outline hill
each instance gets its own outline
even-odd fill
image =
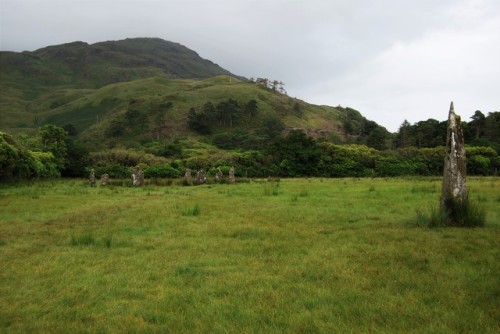
[[[97,89],[111,84],[158,76],[169,78],[206,78],[218,75],[232,75],[231,73],[210,61],[202,58],[195,52],[180,44],[166,41],[156,38],[136,38],[117,41],[102,42],[90,45],[83,42],[77,42],[47,47],[31,52],[0,52],[0,124],[2,129],[27,128],[37,125],[38,119],[33,115],[32,108],[36,100],[46,94],[57,92],[61,95],[61,89]]]
[[[208,60],[202,58],[195,52],[179,44],[155,38],[137,38],[91,44],[76,42],[43,48],[32,52],[0,52],[0,130],[15,133],[25,132],[31,134],[42,125],[50,123],[70,129],[91,150],[118,147],[128,148],[146,145],[151,141],[189,135],[198,141],[209,136],[209,141],[234,141],[237,136],[242,141],[252,141],[255,134],[259,140],[297,128],[311,136],[339,142],[360,137],[366,138],[378,125],[374,122],[367,120],[356,110],[349,108],[318,106],[290,97],[282,92],[235,75]]]
[[[65,89],[46,94],[35,100],[30,110],[44,123],[51,123],[60,126],[71,124],[80,135],[81,139],[95,147],[109,146],[107,142],[135,142],[139,140],[146,142],[154,139],[178,137],[190,133],[193,137],[239,131],[255,132],[263,127],[265,122],[274,119],[282,123],[282,130],[299,128],[313,136],[341,133],[342,112],[338,108],[310,105],[303,101],[292,98],[256,84],[227,76],[218,76],[202,80],[186,79],[170,79],[163,77],[156,77],[109,85],[98,89]],[[225,124],[221,121],[215,121],[211,124],[209,133],[193,131],[189,126],[188,115],[190,108],[200,115],[206,103],[211,103],[215,106],[229,100],[235,100],[238,110],[233,110],[233,124]],[[255,114],[249,118],[243,109],[248,102],[254,100],[256,105]]]

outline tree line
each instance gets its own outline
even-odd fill
[[[272,90],[286,95],[287,93],[284,87],[285,83],[281,81],[277,80],[273,80],[266,78],[260,78],[261,77],[254,79],[255,78],[250,78],[250,82],[255,82],[256,84]]]
[[[69,177],[81,177],[85,172],[85,168],[88,163],[88,151],[82,146],[76,143],[69,133],[75,129],[69,125],[67,129],[48,124],[41,127],[36,135],[32,137],[26,135],[22,135],[16,138],[4,132],[0,132],[0,179],[23,179],[66,176]]]
[[[329,142],[320,142],[297,130],[291,132],[286,136],[277,135],[260,149],[223,151],[215,155],[209,151],[195,156],[184,156],[182,146],[172,149],[168,158],[153,154],[147,154],[124,150],[111,150],[90,154],[74,143],[65,130],[52,125],[48,125],[41,128],[38,134],[31,138],[27,137],[17,140],[5,133],[0,133],[0,179],[18,179],[69,176],[86,177],[92,168],[98,177],[105,172],[114,178],[129,178],[131,168],[139,165],[144,169],[146,177],[165,177],[170,178],[182,176],[186,169],[215,171],[219,167],[226,169],[236,167],[236,176],[259,177],[275,176],[288,177],[302,177],[306,176],[327,177],[376,177],[419,175],[426,176],[442,174],[445,147],[421,148],[412,147],[381,151],[359,144],[340,145]],[[482,146],[468,147],[466,148],[467,156],[467,167],[469,175],[496,175],[500,166],[500,159],[494,148]]]
[[[393,142],[393,148],[406,148],[410,147],[425,148],[440,146],[444,146],[446,142],[446,135],[447,121],[440,122],[434,119],[430,119],[411,124],[406,120],[402,123],[394,137]],[[500,148],[500,112],[491,112],[486,116],[477,109],[469,122],[462,121],[462,125],[465,142],[472,146],[493,147],[497,152]]]
[[[215,145],[227,151],[216,155],[202,152],[196,157],[185,155],[182,139],[148,149],[148,154],[141,154],[128,151],[118,153],[112,150],[89,154],[86,148],[76,142],[76,129],[70,125],[61,128],[54,125],[43,125],[35,136],[20,135],[15,137],[0,131],[0,179],[22,179],[67,176],[72,177],[86,176],[91,168],[96,168],[97,174],[106,172],[115,177],[126,177],[131,167],[143,163],[148,177],[172,177],[183,174],[186,168],[211,170],[221,166],[235,166],[238,176],[260,177],[275,176],[294,177],[307,176],[340,177],[420,175],[441,175],[447,123],[431,119],[413,124],[404,121],[396,134],[389,134],[374,122],[368,121],[354,111],[346,108],[345,129],[347,144],[326,138],[314,139],[299,131],[292,131],[286,136],[281,135],[285,125],[278,116],[261,116],[255,131],[231,127],[239,122],[254,118],[259,111],[255,100],[239,103],[231,98],[215,104],[208,100],[200,110],[194,109],[188,117],[189,127],[196,131],[209,133],[216,128],[228,131],[218,131],[207,138]],[[497,175],[500,162],[497,152],[500,148],[500,112],[493,112],[485,116],[478,110],[468,123],[462,122],[466,144],[468,173],[472,175]],[[124,119],[131,123],[142,118],[141,113],[132,111],[124,115]]]
[[[334,144],[330,142],[320,142],[308,136],[301,131],[293,130],[286,136],[276,136],[260,149],[222,151],[216,154],[211,152],[201,153],[196,156],[184,156],[182,148],[167,159],[159,161],[151,155],[132,154],[125,151],[112,151],[105,153],[93,154],[91,160],[97,174],[105,171],[114,177],[129,177],[130,168],[141,163],[147,177],[176,177],[184,174],[185,169],[215,171],[220,167],[224,170],[234,167],[238,177],[266,177],[271,176],[286,177],[376,177],[413,176],[438,176],[442,175],[445,150],[443,146],[419,149],[414,147],[380,151],[365,145],[352,144],[346,145]],[[490,147],[475,147],[467,146],[467,166],[469,175],[496,175],[500,166],[500,159],[496,151]]]
[[[191,107],[188,112],[188,127],[193,130],[201,134],[210,134],[213,128],[217,126],[222,127],[228,127],[232,128],[236,123],[253,118],[257,113],[258,110],[257,101],[253,99],[241,104],[237,101],[231,98],[221,101],[216,104],[207,100],[199,111],[195,107]]]

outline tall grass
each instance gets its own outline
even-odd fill
[[[280,186],[279,182],[269,182],[264,185],[264,195],[267,196],[276,196],[279,194],[279,190]]]
[[[89,246],[97,244],[95,239],[91,234],[85,233],[86,234],[78,235],[71,235],[70,245],[73,246]]]
[[[188,209],[183,212],[184,216],[199,216],[201,212],[201,211],[200,207],[198,203],[195,203],[193,207],[189,209]]]
[[[417,209],[417,222],[419,226],[438,227],[484,227],[486,220],[486,209],[483,205],[468,198],[465,200],[448,199],[444,205],[439,207],[431,207],[428,213],[425,212],[420,209]]]

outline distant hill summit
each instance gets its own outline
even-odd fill
[[[194,51],[180,44],[163,40],[158,38],[133,38],[117,41],[111,41],[89,44],[82,42],[75,42],[59,45],[45,47],[32,52],[0,52],[0,72],[2,76],[2,82],[17,81],[26,81],[31,88],[37,84],[48,86],[69,86],[77,88],[99,88],[109,84],[156,76],[166,76],[170,78],[182,78],[186,79],[201,78],[207,78],[219,75],[234,75],[209,60],[202,58]]]
[[[15,117],[30,110],[30,103],[39,97],[56,89],[72,88],[81,89],[96,89],[111,84],[159,76],[174,79],[200,79],[223,75],[236,76],[209,60],[201,58],[196,52],[180,44],[156,38],[130,38],[124,40],[102,42],[91,44],[79,41],[65,44],[45,47],[32,52],[26,51],[21,53],[4,51],[0,52],[0,128],[23,127],[25,116]]]
[[[186,79],[205,78],[221,75],[232,75],[231,73],[210,61],[202,58],[194,51],[178,43],[171,42],[156,38],[131,38],[126,40],[101,42],[89,45],[83,42],[76,42],[43,48],[30,53],[37,57],[46,65],[56,64],[61,65],[54,69],[65,69],[77,83],[98,88],[108,84],[161,75],[165,75],[170,78],[182,78]]]

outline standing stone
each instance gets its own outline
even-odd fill
[[[144,176],[144,172],[143,170],[139,170],[138,174],[138,178],[140,186],[144,185],[144,180],[145,182]]]
[[[95,186],[96,183],[95,174],[94,170],[92,169],[89,176],[89,183],[91,186]]]
[[[463,134],[460,119],[454,112],[453,102],[451,102],[447,127],[447,132],[446,149],[444,163],[443,179],[441,201],[441,206],[446,212],[450,212],[453,206],[453,202],[466,202],[468,194],[466,182],[466,158]]]
[[[205,171],[202,169],[197,172],[197,184],[202,184],[206,183],[207,180],[205,175]]]
[[[235,171],[234,167],[231,167],[230,171],[229,169],[229,183],[234,184],[236,180],[235,177]]]
[[[186,169],[184,176],[184,185],[192,185],[193,183],[192,178],[191,171],[190,169]]]
[[[215,175],[216,181],[219,183],[223,182],[224,177],[223,173],[220,168],[219,166]]]
[[[103,186],[107,186],[107,185],[109,181],[109,175],[107,174],[103,174],[101,177],[101,185]]]
[[[133,185],[136,186],[142,186],[144,183],[144,173],[139,167],[135,167],[133,170],[132,177]]]

